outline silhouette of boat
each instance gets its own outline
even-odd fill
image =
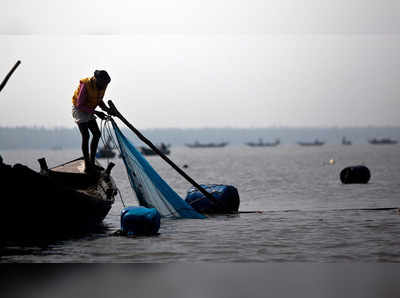
[[[351,141],[346,139],[346,137],[342,137],[342,145],[352,145],[352,142]]]
[[[279,138],[277,139],[273,142],[262,142],[264,141],[260,138],[258,142],[258,143],[253,142],[249,142],[245,143],[247,145],[251,147],[274,147],[279,145],[280,144],[280,140]]]
[[[229,144],[227,143],[229,142],[213,143],[201,143],[197,141],[194,142],[196,143],[190,144],[186,144],[184,145],[190,148],[217,148],[224,147]]]
[[[391,144],[391,145],[399,143],[397,141],[389,138],[383,138],[379,139],[377,138],[373,138],[368,141],[370,144],[377,145]]]
[[[170,154],[170,150],[168,149],[172,146],[170,144],[166,144],[162,143],[158,146],[157,147],[163,154],[168,155]],[[143,147],[139,147],[142,154],[148,156],[156,155],[158,154],[151,149],[152,148]]]
[[[116,154],[113,150],[111,144],[111,142],[112,140],[110,136],[107,140],[107,141],[104,146],[100,148],[96,154],[96,158],[100,158],[98,159],[105,158],[114,158]]]
[[[299,145],[304,146],[321,146],[325,144],[325,142],[320,141],[317,139],[316,138],[314,142],[298,142]]]
[[[80,233],[99,225],[106,216],[114,203],[117,192],[117,188],[110,174],[112,168],[114,164],[110,163],[107,169],[92,175],[85,174],[83,158],[76,159],[48,170],[46,161],[43,157],[39,161],[41,168],[40,174],[26,166],[19,164],[12,166],[4,164],[0,159],[0,173],[1,181],[6,186],[3,194],[7,200],[3,200],[2,210],[0,218],[0,230],[3,240],[27,240],[54,239],[70,233]]]

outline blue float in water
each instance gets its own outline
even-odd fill
[[[130,206],[125,208],[121,212],[121,230],[123,234],[130,236],[149,235],[153,235],[157,234],[160,227],[160,213],[154,208],[150,208],[134,206]]]
[[[222,185],[213,184],[209,185],[201,185],[206,191],[210,193],[215,200],[211,200],[205,197],[197,188],[193,187],[190,189],[188,191],[185,201],[192,206],[193,209],[200,213],[214,214],[217,213],[228,213],[237,212],[239,208],[240,202],[239,194],[237,190],[234,186],[228,185]]]

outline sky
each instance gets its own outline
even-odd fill
[[[278,1],[200,0],[97,1],[3,0],[0,15],[0,78],[4,77],[17,60],[23,61],[0,95],[0,126],[74,127],[71,112],[71,98],[81,78],[91,76],[95,69],[106,69],[112,79],[105,96],[106,101],[111,99],[130,122],[139,128],[256,127],[283,126],[295,127],[358,126],[400,126],[400,1],[369,0],[282,0]]]

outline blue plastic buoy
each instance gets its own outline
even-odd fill
[[[121,229],[122,233],[128,236],[154,235],[158,234],[158,231],[160,227],[160,213],[154,208],[150,208],[134,206],[130,206],[125,208],[121,212]]]
[[[214,214],[232,213],[238,211],[240,203],[239,195],[237,190],[234,186],[230,185],[222,185],[213,184],[209,185],[200,185],[208,192],[209,192],[214,199],[212,201],[204,196],[197,188],[193,187],[189,189],[185,200],[194,209],[199,213]]]

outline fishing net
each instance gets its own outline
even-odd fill
[[[135,147],[122,133],[119,128],[113,120],[111,120],[119,146],[122,158],[125,164],[130,183],[135,192],[140,205],[150,208],[156,208],[163,217],[186,218],[202,219],[206,217],[197,212],[178,195],[158,174],[149,163]]]

